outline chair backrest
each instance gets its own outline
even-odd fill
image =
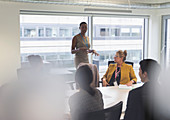
[[[134,63],[129,61],[125,61],[126,64],[131,65],[132,65],[132,68]],[[109,65],[110,64],[117,64],[113,61],[108,61],[108,67]]]
[[[97,68],[99,72],[99,60],[93,60],[93,65],[94,63],[97,67]]]
[[[121,115],[123,102],[121,100],[119,103],[109,108],[102,110],[93,112],[87,113],[80,117],[84,117],[80,119],[83,120],[120,120],[120,117]]]

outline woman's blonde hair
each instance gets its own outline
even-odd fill
[[[118,56],[122,58],[123,56],[123,61],[127,60],[126,59],[127,54],[127,50],[124,50],[124,52],[121,50],[119,50],[115,53],[118,53],[120,55]]]

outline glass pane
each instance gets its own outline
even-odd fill
[[[140,28],[132,28],[132,36],[141,36],[141,33]]]
[[[20,28],[20,36],[21,38],[23,34],[22,33],[22,28]]]
[[[24,37],[36,37],[36,29],[34,28],[24,28]]]
[[[80,32],[79,28],[73,28],[72,31],[72,36],[74,36],[78,33]]]
[[[111,28],[111,35],[112,37],[119,36],[120,36],[120,28]]]
[[[52,37],[52,28],[46,28],[46,37]]]
[[[27,56],[32,54],[36,55],[40,55],[43,59],[45,61],[53,64],[53,67],[59,67],[59,66],[73,69],[74,68],[74,55],[71,54],[71,50],[72,38],[75,35],[79,33],[79,24],[84,21],[84,22],[88,22],[88,17],[78,16],[60,16],[40,15],[20,15],[20,24],[21,28],[24,28],[24,33],[22,33],[24,36],[20,38],[21,63],[22,62],[28,62]]]
[[[58,31],[58,29],[54,27],[52,29],[52,37],[57,37]]]
[[[166,49],[167,47],[166,52],[166,66],[170,66],[170,19],[168,19],[167,30],[167,40]]]
[[[109,36],[109,28],[100,28],[100,35],[103,36]]]
[[[140,32],[143,31],[144,27],[144,19],[142,18],[122,18],[104,17],[94,17],[93,20],[94,25],[93,26],[94,30],[93,43],[93,48],[100,54],[99,58],[95,57],[92,58],[95,59],[99,59],[99,68],[100,76],[101,78],[106,71],[108,67],[108,61],[113,60],[115,60],[113,58],[117,50],[127,50],[128,54],[127,57],[127,61],[131,61],[134,62],[134,67],[135,73],[138,78],[138,82],[140,82],[139,75],[138,77],[139,66],[139,62],[143,57],[143,33]],[[136,34],[138,35],[134,35],[134,33]]]
[[[60,37],[67,37],[71,36],[70,33],[71,31],[69,29],[65,28],[60,28]]]
[[[39,28],[38,31],[38,35],[39,37],[43,37],[44,35],[44,28]]]
[[[121,36],[130,36],[130,28],[121,28]]]

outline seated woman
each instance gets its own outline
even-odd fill
[[[113,86],[121,84],[129,86],[133,85],[132,84],[137,82],[137,78],[136,77],[133,69],[131,65],[126,65],[124,61],[126,60],[127,52],[125,49],[124,53],[122,50],[118,50],[120,51],[117,51],[115,56],[114,57],[114,62],[117,64],[110,64],[105,74],[102,79],[103,79],[103,86]]]
[[[89,67],[88,65],[84,65],[79,67],[76,72],[75,79],[76,83],[79,85],[80,89],[81,90],[70,97],[69,102],[71,116],[73,120],[82,120],[82,117],[83,113],[91,112],[101,110],[104,108],[104,105],[102,97],[102,93],[97,89],[91,87],[90,85],[93,80],[93,76],[92,71]]]

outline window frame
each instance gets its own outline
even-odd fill
[[[161,42],[161,54],[160,52],[161,56],[160,54],[161,58],[161,65],[162,65],[166,68],[168,66],[167,63],[167,33],[168,35],[167,31],[168,33],[167,29],[168,25],[167,27],[168,23],[168,19],[170,19],[170,15],[163,15],[162,18],[162,27],[161,31],[162,29],[161,35],[161,39],[162,37]]]

